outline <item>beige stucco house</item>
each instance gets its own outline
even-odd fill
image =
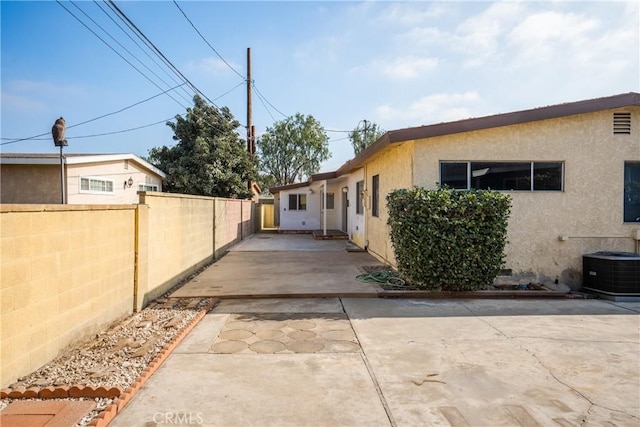
[[[162,181],[166,174],[134,154],[64,154],[66,204],[129,204],[138,203],[137,191],[162,191]],[[61,183],[61,168],[59,154],[1,153],[0,158],[0,203],[9,204],[58,204],[62,202]]]
[[[300,227],[299,211],[289,211],[293,193],[305,196],[309,218],[323,213],[311,199],[315,195],[314,186],[333,190],[334,194],[343,188],[347,197],[340,209],[346,212],[345,224],[341,224],[353,241],[380,259],[393,265],[395,261],[387,225],[386,195],[396,189],[420,186],[434,189],[442,183],[461,190],[472,188],[501,190],[512,197],[505,268],[517,273],[528,273],[581,282],[582,255],[599,251],[638,251],[640,243],[640,93],[628,93],[619,95],[484,117],[390,131],[356,157],[331,174],[322,174],[295,188],[272,188],[272,193],[280,195],[280,229]]]

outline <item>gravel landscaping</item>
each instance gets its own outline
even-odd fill
[[[40,389],[51,386],[86,386],[111,388],[118,387],[123,391],[132,385],[160,352],[203,310],[210,310],[215,301],[210,298],[190,298],[178,299],[165,297],[155,301],[145,309],[116,323],[93,338],[64,352],[57,358],[9,386],[10,389],[28,389],[32,387]],[[85,426],[104,409],[117,399],[100,397],[98,398],[77,398],[77,400],[93,399],[96,403],[96,408],[77,425]],[[15,399],[0,399],[0,411]]]

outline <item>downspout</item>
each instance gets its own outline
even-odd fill
[[[364,249],[368,251],[368,242],[367,209],[368,204],[364,196],[362,198],[363,219],[364,227],[364,239],[363,243],[364,245]],[[368,183],[367,174],[367,166],[365,162],[364,167],[364,174],[363,181],[364,179],[363,193],[367,194]]]
[[[323,233],[325,237],[327,234],[327,214],[326,216],[327,210],[327,182],[326,179],[323,183],[323,209]]]

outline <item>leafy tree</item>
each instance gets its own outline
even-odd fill
[[[265,133],[258,140],[258,148],[260,156],[260,170],[274,177],[276,185],[285,185],[303,181],[309,176],[319,171],[321,162],[331,158],[328,146],[328,137],[324,129],[318,121],[311,115],[305,116],[297,112],[296,115],[275,123],[272,127],[268,127]]]
[[[263,173],[259,173],[256,179],[256,181],[263,191],[264,192],[268,189],[272,187],[274,187],[278,185],[274,177],[271,175]]]
[[[174,132],[174,140],[179,142],[170,148],[165,146],[152,148],[149,152],[149,162],[168,174],[164,185],[165,191],[216,197],[247,198],[251,196],[247,183],[255,177],[255,159],[246,150],[246,143],[235,130],[241,125],[232,115],[227,107],[218,108],[207,104],[202,98],[197,95],[194,98],[194,106],[187,109],[186,117],[176,116],[175,121],[166,123]]]
[[[375,123],[369,122],[366,120],[362,120],[363,126],[358,125],[353,131],[349,132],[348,137],[351,142],[354,152],[356,156],[366,148],[373,143],[383,135],[386,132]]]

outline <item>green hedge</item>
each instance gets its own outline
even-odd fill
[[[394,248],[398,270],[405,279],[417,285],[431,289],[454,290],[479,290],[491,284],[504,265],[504,250],[507,240],[507,225],[511,204],[510,196],[496,191],[484,190],[458,191],[446,188],[432,190],[416,187],[412,189],[397,190],[387,195],[387,204],[389,215],[388,224],[391,230],[391,240]]]

